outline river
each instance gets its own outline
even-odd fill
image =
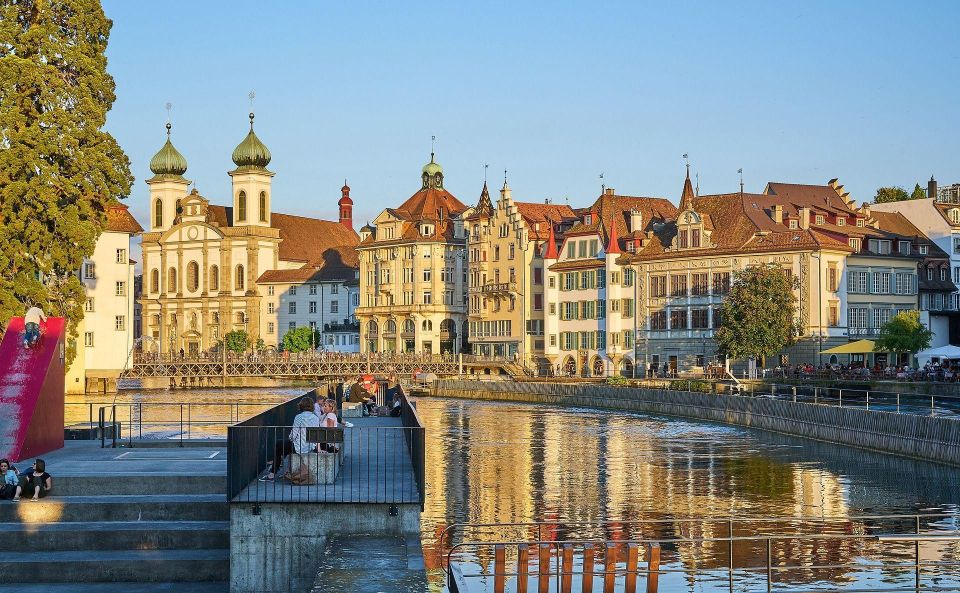
[[[426,428],[426,504],[421,519],[423,545],[432,591],[441,591],[443,583],[438,535],[452,523],[544,522],[538,536],[618,539],[646,537],[667,539],[725,537],[730,524],[715,517],[738,517],[736,535],[791,532],[880,533],[911,528],[913,519],[886,521],[853,518],[864,515],[946,513],[942,518],[924,520],[924,529],[956,530],[960,487],[960,469],[736,427],[647,415],[524,404],[421,398],[416,405]],[[889,588],[909,571],[879,571],[875,567],[881,544],[796,540],[774,549],[774,560],[781,563],[858,564],[859,568],[837,568],[811,572],[783,571],[777,574],[777,590],[798,590],[800,581],[817,581],[823,587]],[[87,421],[88,402],[118,401],[122,413],[142,413],[123,406],[130,403],[189,402],[192,419],[211,419],[209,428],[197,427],[193,436],[222,434],[226,402],[283,401],[306,391],[304,387],[267,389],[201,389],[189,391],[126,391],[116,398],[69,396],[68,423]],[[672,572],[661,577],[661,591],[727,591],[727,543],[703,541],[663,546],[664,567],[699,572],[697,577]],[[155,436],[176,439],[181,408],[179,403],[165,407],[149,405],[143,411]],[[536,529],[499,527],[454,534],[453,541],[493,539],[536,540]],[[735,565],[764,567],[765,552],[760,543],[743,542],[734,547]],[[925,542],[920,553],[927,560],[957,562],[960,548],[956,543]],[[466,548],[457,556],[476,574],[490,569],[490,550]],[[929,571],[924,583],[960,587],[960,572],[954,566]],[[738,573],[736,591],[765,590],[765,579],[757,571]],[[912,561],[912,544],[885,544],[900,561]],[[790,520],[762,521],[750,519],[802,517],[830,519],[817,525]],[[245,414],[262,409],[263,404],[239,412]]]

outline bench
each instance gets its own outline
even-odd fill
[[[322,451],[302,454],[293,453],[290,457],[290,472],[297,472],[303,463],[307,464],[313,479],[309,484],[330,484],[334,483],[344,461],[344,432],[342,428],[319,427],[307,427],[305,440],[309,443],[322,444],[334,444],[340,449],[336,454]]]
[[[342,402],[341,412],[342,418],[358,418],[363,416],[363,404],[360,402]]]

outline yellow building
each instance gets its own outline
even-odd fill
[[[553,240],[555,231],[562,232],[576,220],[576,213],[567,205],[513,201],[511,190],[505,180],[495,207],[491,202],[486,182],[473,213],[466,221],[468,240],[470,345],[474,354],[510,357],[533,369],[545,371],[547,364],[544,358],[544,251],[548,239]]]
[[[422,187],[398,207],[385,209],[372,224],[361,227],[358,251],[360,270],[360,301],[355,313],[360,323],[361,352],[460,353],[466,343],[467,324],[465,234],[463,218],[470,209],[445,189],[442,169],[431,152],[431,161],[422,169]]]

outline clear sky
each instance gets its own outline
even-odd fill
[[[107,123],[131,159],[136,182],[128,203],[146,227],[148,161],[164,142],[165,102],[172,102],[173,141],[189,162],[188,176],[213,203],[228,204],[232,150],[247,133],[248,91],[255,90],[256,131],[272,152],[274,211],[336,219],[336,200],[345,177],[352,188],[357,227],[386,207],[398,205],[420,187],[420,169],[429,159],[431,134],[437,137],[437,160],[444,168],[447,188],[465,203],[475,203],[483,184],[483,165],[488,163],[491,188],[499,188],[506,168],[515,199],[537,201],[548,197],[580,207],[594,201],[602,181],[624,195],[679,197],[684,172],[682,154],[688,153],[702,193],[736,191],[741,166],[747,191],[760,191],[768,180],[819,184],[837,176],[858,200],[869,200],[878,186],[923,184],[933,173],[941,183],[960,182],[960,42],[956,31],[960,2],[703,2],[614,3],[318,2],[139,2],[107,0],[104,9],[114,23],[107,56],[119,95]]]

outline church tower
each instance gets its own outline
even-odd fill
[[[350,188],[347,184],[345,179],[345,185],[341,188],[342,196],[338,202],[339,210],[339,222],[343,225],[352,230],[353,230],[352,219],[352,215],[353,201],[350,197]]]
[[[167,137],[166,142],[150,161],[149,167],[154,176],[146,181],[149,187],[150,199],[150,231],[155,232],[162,232],[172,227],[178,214],[179,201],[186,195],[190,182],[182,176],[187,171],[187,161],[183,156],[173,145],[170,138],[172,124],[166,123]]]
[[[237,168],[228,173],[232,179],[233,203],[233,226],[271,226],[271,184],[274,173],[265,169],[271,160],[271,153],[254,132],[254,113],[249,113],[250,129],[246,137],[233,151],[232,159]]]

